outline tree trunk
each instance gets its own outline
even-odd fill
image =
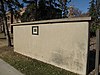
[[[5,37],[6,35],[4,23],[3,21],[3,31]]]
[[[68,17],[67,16],[66,11],[66,2],[64,2],[64,18]]]
[[[11,43],[10,34],[8,29],[7,20],[6,13],[4,9],[4,2],[1,0],[1,6],[3,14],[3,18],[5,30],[6,36],[8,42],[8,46],[12,46]]]
[[[11,9],[11,24],[13,24],[13,9]]]

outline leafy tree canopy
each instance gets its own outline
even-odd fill
[[[22,16],[22,20],[26,21],[33,20],[38,20],[51,19],[58,18],[62,18],[62,12],[64,17],[65,16],[66,17],[68,13],[67,10],[67,3],[71,1],[72,0],[23,0],[24,2],[28,4],[26,10],[26,11]],[[25,20],[25,16],[26,18],[28,15],[30,19]]]
[[[99,19],[100,13],[100,0],[91,0],[89,4],[90,4],[89,12],[89,16],[91,16],[93,21],[92,20],[90,28],[91,36],[94,36],[97,29],[98,28],[100,28],[100,17]]]

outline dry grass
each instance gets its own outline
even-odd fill
[[[7,42],[5,38],[3,37],[5,36],[1,36],[4,34],[1,35],[0,33],[0,58],[7,62],[14,67],[23,73],[23,74],[28,75],[78,75],[74,73],[73,73],[57,67],[50,65],[34,59],[29,58],[20,54],[16,53],[13,51],[13,47],[7,47]]]
[[[13,49],[13,48],[5,46],[1,47],[0,48],[0,58],[1,58],[5,61],[9,63],[9,64],[13,66],[20,71],[26,75],[78,75],[71,72],[69,72],[63,69],[55,67],[51,65],[44,63],[40,61],[38,61],[34,59],[29,58],[14,52]]]

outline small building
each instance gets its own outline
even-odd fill
[[[14,46],[14,51],[26,56],[42,61],[46,63],[51,64],[53,65],[64,69],[81,75],[86,75],[87,73],[88,65],[89,43],[89,30],[90,26],[89,23],[91,19],[90,17],[84,17],[80,18],[73,18],[67,19],[69,18],[62,19],[58,19],[50,20],[40,21],[28,22],[22,23],[12,24],[13,28]]]

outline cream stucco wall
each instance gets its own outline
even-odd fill
[[[46,24],[28,25],[14,26],[14,51],[15,51],[22,54],[36,59],[62,68],[79,74],[82,75],[86,75],[86,66],[87,62],[88,48],[88,33],[89,23],[87,22],[69,22],[67,23],[56,23]],[[39,26],[39,35],[32,35],[32,26]]]

